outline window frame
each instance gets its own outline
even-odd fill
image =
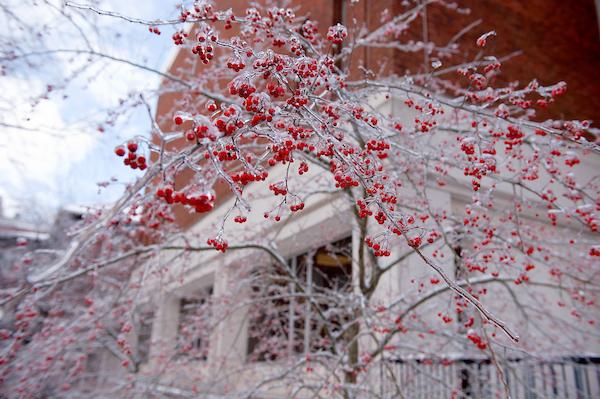
[[[295,278],[301,277],[306,286],[306,295],[311,296],[315,288],[343,292],[352,292],[353,286],[353,235],[351,231],[349,234],[344,234],[341,239],[333,240],[315,249],[305,250],[288,257],[287,263]],[[308,356],[315,345],[313,338],[318,328],[313,326],[313,311],[311,301],[296,298],[296,285],[291,279],[287,284],[287,292],[291,295],[287,301],[287,319],[285,324],[287,328],[287,342],[285,355],[267,359],[268,353],[259,353],[256,359],[250,361],[255,362],[276,361],[295,356],[301,355]],[[247,361],[253,355],[255,350],[260,347],[260,339],[250,335],[250,331],[255,325],[264,323],[265,313],[261,308],[259,315],[249,320],[247,328],[248,332],[246,356]],[[333,283],[324,275],[329,273],[323,272],[320,277],[322,281],[317,283],[315,269],[325,269],[330,267],[340,268],[346,276],[344,283],[340,286]],[[318,265],[316,261],[317,255],[322,251],[327,251],[326,254],[342,255],[347,257],[347,261],[339,266],[333,265]],[[301,330],[302,340],[302,350],[296,341],[298,330]],[[310,257],[313,261],[305,262],[304,271],[300,264],[303,257]],[[295,309],[304,303],[304,311],[299,314]],[[268,270],[277,270],[278,265],[271,265]],[[262,307],[270,305],[269,299]],[[316,350],[328,350],[318,346]],[[282,274],[283,279],[288,277]]]
[[[207,334],[199,334],[196,330],[195,335],[190,343],[180,341],[188,334],[182,332],[184,322],[184,317],[198,317],[198,310],[205,306],[209,310],[208,320],[211,319],[213,310],[212,299],[214,295],[214,282],[197,287],[189,293],[183,294],[178,297],[177,306],[178,315],[176,328],[175,357],[176,360],[184,360],[198,362],[207,362],[209,358],[211,341],[210,337],[212,331]],[[186,314],[183,309],[186,305],[193,306],[192,310]],[[190,348],[183,352],[185,345],[190,344]]]

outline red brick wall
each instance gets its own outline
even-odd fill
[[[557,102],[543,117],[574,119],[592,119],[600,124],[600,87],[597,76],[600,75],[600,36],[594,0],[461,0],[459,4],[469,7],[471,11],[470,15],[463,17],[441,12],[439,7],[431,7],[429,14],[429,32],[433,40],[443,39],[453,34],[457,27],[478,19],[484,21],[463,40],[464,58],[471,56],[478,50],[471,45],[479,35],[494,29],[498,35],[490,40],[484,50],[499,56],[505,55],[521,49],[523,54],[505,63],[502,68],[504,77],[526,84],[534,78],[543,84],[551,84],[562,80],[568,83],[567,95],[561,98]]]

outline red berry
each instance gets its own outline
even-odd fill
[[[136,152],[138,147],[137,143],[133,142],[129,142],[127,145],[128,150],[131,152]]]
[[[120,157],[124,156],[125,154],[125,149],[122,147],[119,147],[115,148],[115,154]]]
[[[180,116],[176,116],[174,119],[175,124],[177,125],[181,125],[183,122],[183,118]]]

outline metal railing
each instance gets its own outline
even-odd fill
[[[489,358],[461,358],[449,360],[415,359],[393,359],[381,364],[379,380],[380,395],[384,398],[389,398],[402,396],[413,399],[426,398],[504,398],[508,390],[511,399],[539,399],[543,398],[590,399],[600,398],[600,356],[571,356],[551,359],[500,359],[497,367]],[[502,370],[503,382],[498,371],[498,367]]]

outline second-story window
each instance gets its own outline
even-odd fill
[[[187,295],[180,300],[177,351],[177,357],[182,359],[203,360],[207,360],[208,356],[208,347],[210,334],[212,329],[211,324],[212,311],[211,306],[212,287],[207,287],[191,295]]]
[[[285,268],[280,265],[266,267],[257,274],[252,290],[252,304],[250,314],[248,348],[248,361],[267,361],[295,355],[332,350],[332,336],[347,318],[337,310],[345,295],[352,291],[352,257],[351,238],[346,238],[291,258]]]

